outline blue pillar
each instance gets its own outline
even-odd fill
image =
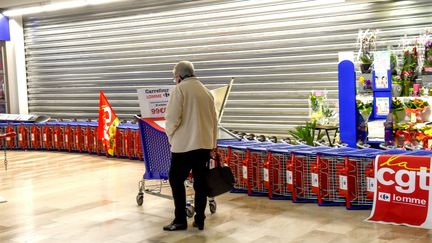
[[[9,23],[9,19],[5,16],[1,14],[0,15],[0,41],[10,41],[10,36]]]
[[[351,61],[346,60],[339,63],[338,68],[338,77],[339,99],[339,115],[340,135],[340,139],[343,143],[347,143],[351,147],[356,148],[356,79],[354,65]]]

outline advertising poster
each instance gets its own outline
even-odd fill
[[[173,84],[168,86],[150,87],[148,88],[138,89],[138,96],[141,114],[141,118],[162,118],[165,116],[166,110],[170,95],[175,86]]]
[[[367,221],[391,224],[397,224],[432,229],[432,210],[431,200],[432,196],[431,165],[431,157],[423,156],[405,156],[381,155],[376,158],[374,172],[375,176],[375,180],[372,184],[375,188],[373,207],[371,214]]]
[[[375,70],[375,88],[378,89],[385,89],[389,88],[388,79],[388,71],[383,69],[379,69],[381,70]]]
[[[390,98],[386,97],[376,97],[375,99],[376,111],[376,115],[381,116],[387,116],[389,112],[389,108],[391,104],[390,102]]]

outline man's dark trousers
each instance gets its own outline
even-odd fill
[[[184,183],[188,176],[191,169],[194,180],[193,185],[195,192],[195,221],[199,224],[203,224],[205,219],[205,214],[204,214],[207,202],[207,194],[205,186],[205,176],[208,169],[207,164],[210,158],[210,149],[199,149],[181,153],[172,153],[171,161],[171,165],[169,173],[169,180],[174,200],[175,208],[175,216],[174,223],[181,224],[187,224],[186,211],[186,195]]]

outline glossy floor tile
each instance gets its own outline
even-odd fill
[[[19,151],[8,151],[9,166],[6,172],[0,159],[0,195],[6,198],[8,202],[0,204],[0,242],[102,242],[106,243],[155,242],[303,242],[432,242],[432,232],[428,230],[389,225],[384,225],[364,222],[370,211],[348,211],[343,207],[319,207],[314,204],[295,204],[290,201],[273,201],[263,197],[249,197],[244,194],[226,194],[217,198],[217,212],[211,216],[207,209],[208,213],[204,232],[192,227],[192,220],[189,221],[189,230],[180,232],[164,232],[161,228],[172,220],[173,204],[171,200],[151,195],[145,194],[143,206],[137,206],[135,197],[138,191],[138,183],[144,172],[143,162],[118,159],[109,159],[92,155],[51,152]],[[169,193],[168,187],[165,192]]]

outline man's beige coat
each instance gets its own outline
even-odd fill
[[[195,77],[191,77],[180,82],[173,91],[170,97],[165,117],[166,121],[166,133],[169,139],[171,146],[171,152],[178,153],[186,152],[198,149],[213,149],[216,147],[217,133],[217,120],[213,96],[207,88]]]

